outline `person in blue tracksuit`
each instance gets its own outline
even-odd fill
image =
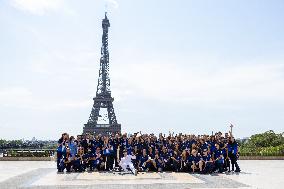
[[[215,166],[216,170],[220,171],[218,172],[221,173],[224,171],[224,150],[220,149],[220,147],[218,143],[215,144],[216,149],[214,153]]]
[[[87,170],[90,166],[89,162],[90,158],[90,151],[91,153],[90,149],[86,154],[85,151],[85,150],[86,149],[82,148],[84,151],[84,153],[82,155],[82,166],[84,170]]]
[[[236,167],[236,168],[235,172],[239,172],[241,171],[237,162],[238,156],[238,145],[234,138],[235,137],[231,137],[231,138],[228,143],[228,155],[231,161],[232,169],[233,172],[235,167]]]
[[[83,140],[81,141],[81,145],[84,149],[84,154],[87,154],[88,152],[89,147],[91,146],[91,142],[92,142],[90,139],[90,134],[89,133],[85,133],[87,134],[85,135]]]
[[[63,171],[65,167],[67,173],[70,173],[71,172],[72,162],[73,164],[72,159],[70,151],[70,148],[66,148],[66,154],[63,161],[64,161],[64,166]]]
[[[208,144],[204,141],[206,140],[202,139],[200,140],[200,144],[201,154],[203,150],[208,150]]]
[[[145,172],[149,171],[150,166],[149,161],[149,157],[147,153],[146,149],[143,149],[142,155],[140,157],[139,161],[138,166],[141,171],[147,171]]]
[[[68,134],[67,133],[63,133],[61,137],[58,141],[57,154],[57,168],[58,172],[63,172],[64,168],[64,158],[66,155],[66,146]]]
[[[213,158],[212,158],[211,154],[208,153],[208,150],[204,149],[203,152],[202,159],[201,157],[202,162],[202,166],[203,170],[200,172],[205,174],[208,173],[212,173],[214,168]]]
[[[83,170],[82,160],[80,154],[76,154],[72,164],[73,168],[74,171],[77,172],[82,172]]]
[[[189,167],[188,165],[188,160],[187,162],[188,158],[188,155],[189,157],[188,151],[185,149],[184,149],[181,154],[181,160],[180,158],[181,164],[180,170],[183,172],[188,172],[189,170],[190,165]]]
[[[128,146],[129,146],[128,143],[128,139],[126,134],[123,134],[123,135],[120,141],[120,150],[123,151],[123,150],[127,150]]]
[[[224,155],[224,171],[226,171],[230,172],[231,171],[230,168],[230,163],[229,152],[228,147],[228,143],[227,141],[224,147],[224,149],[223,149],[225,154]]]
[[[92,165],[95,171],[100,170],[102,170],[102,164],[103,160],[102,162],[103,159],[100,148],[98,147],[96,150],[96,152],[93,157]]]
[[[71,158],[75,158],[75,156],[77,152],[77,142],[76,144],[74,136],[71,136],[68,143],[68,147],[70,148],[70,152]]]
[[[96,153],[89,149],[88,154],[88,162],[86,167],[89,167],[89,171],[93,171],[94,169],[95,168],[96,168],[94,164],[96,163],[94,163],[96,158]]]
[[[64,171],[65,166],[64,164],[64,160],[66,156],[66,149],[64,146],[62,150],[61,147],[58,147],[57,152],[57,169],[59,173]]]
[[[155,162],[156,168],[158,172],[162,172],[164,168],[164,164],[163,160],[159,155],[159,153],[156,153],[155,156],[154,160]]]
[[[113,168],[115,154],[114,153],[113,146],[111,144],[107,143],[106,142],[103,148],[103,155],[104,161],[106,165],[106,167],[105,165],[106,171],[112,170]]]
[[[171,170],[177,172],[179,172],[181,167],[181,157],[178,152],[179,151],[174,151],[172,156],[171,157],[171,163],[172,161],[171,166]]]
[[[192,172],[194,173],[198,171],[198,170],[202,170],[202,166],[200,162],[201,158],[196,149],[193,149],[190,156],[191,158],[192,163],[191,168]]]
[[[163,160],[164,166],[164,170],[166,171],[170,171],[171,167],[171,159],[167,149],[164,145],[162,148],[162,150],[161,155],[160,155]]]

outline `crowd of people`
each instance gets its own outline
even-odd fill
[[[58,141],[57,156],[57,166],[58,172],[72,172],[97,171],[130,171],[137,176],[137,172],[159,171],[190,172],[194,173],[209,174],[215,172],[221,173],[228,171],[241,172],[237,162],[238,158],[238,145],[231,133],[225,133],[224,135],[220,132],[210,135],[195,135],[177,134],[169,133],[168,136],[160,133],[158,137],[153,134],[143,134],[140,132],[129,135],[117,133],[107,136],[87,134],[74,136],[70,136],[64,132]]]

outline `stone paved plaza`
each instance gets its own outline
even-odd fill
[[[174,189],[213,188],[241,188],[245,189],[254,188],[283,188],[284,184],[284,161],[272,161],[264,160],[260,161],[244,160],[239,162],[243,172],[236,174],[238,173],[223,174],[205,175],[181,173],[139,173],[137,177],[131,174],[126,174],[106,172],[79,173],[61,174],[57,174],[55,162],[39,162],[35,161],[23,162],[19,161],[15,162],[9,161],[0,161],[0,188],[44,188],[48,189],[57,188],[106,188],[117,188],[115,189],[125,188],[129,189],[136,188],[161,188],[165,189],[169,188]]]

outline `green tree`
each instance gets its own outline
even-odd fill
[[[3,139],[0,139],[0,148],[4,148],[7,144],[7,141]]]
[[[249,141],[250,144],[249,145],[257,147],[269,147],[274,146],[272,147],[278,146],[282,144],[284,144],[284,140],[283,133],[279,134],[277,134],[272,130],[271,130],[264,132],[264,133],[252,135]]]

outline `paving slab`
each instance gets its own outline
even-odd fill
[[[284,161],[268,161],[264,162],[260,161],[239,161],[243,171],[240,173],[216,174],[206,175],[183,173],[166,172],[160,173],[140,173],[136,176],[128,173],[97,172],[71,173],[57,174],[55,162],[0,162],[0,189],[19,188],[36,189],[40,188],[51,189],[55,188],[74,189],[89,188],[118,189],[122,188],[133,189],[145,188],[158,189],[189,189],[200,188],[205,189],[209,188],[230,189],[234,188],[239,189],[272,188],[281,188],[284,184],[283,177]]]

